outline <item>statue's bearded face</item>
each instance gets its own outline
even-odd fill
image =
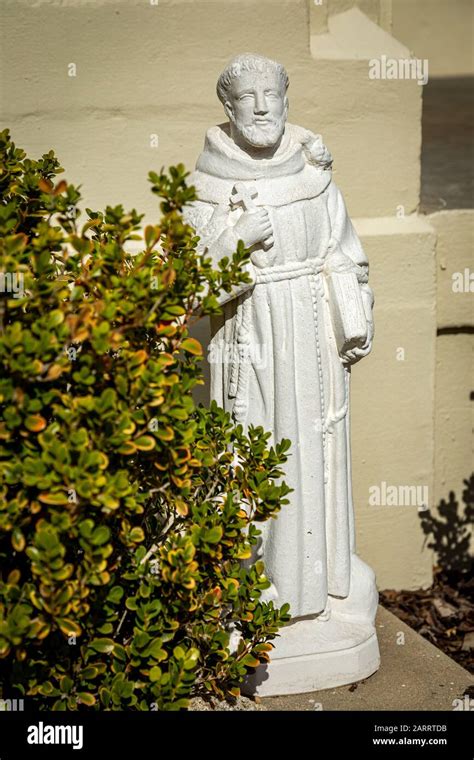
[[[232,81],[226,108],[227,113],[235,128],[245,142],[256,148],[268,148],[277,144],[283,134],[288,110],[288,103],[281,80],[275,72],[269,70],[264,72],[246,71]]]

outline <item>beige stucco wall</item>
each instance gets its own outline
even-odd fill
[[[457,334],[440,335],[437,339],[436,360],[435,426],[436,438],[434,491],[436,505],[443,499],[447,500],[449,494],[452,490],[460,504],[465,480],[469,478],[473,469],[473,448],[472,444],[474,420],[472,399],[474,370],[474,335],[461,332]]]
[[[392,4],[392,0],[331,0],[328,2],[325,0],[309,0],[310,25],[314,33],[323,33],[328,31],[328,21],[330,17],[344,12],[354,7],[358,8],[371,20],[377,24],[383,29],[389,32],[391,31],[392,16],[391,12]]]
[[[434,425],[433,418],[435,379],[436,324],[435,303],[436,278],[434,249],[436,232],[423,217],[355,219],[355,224],[369,258],[372,284],[376,296],[375,311],[376,337],[372,354],[353,368],[352,376],[352,432],[355,502],[357,510],[357,541],[359,553],[376,568],[380,588],[426,587],[431,581],[432,553],[423,549],[423,536],[417,504],[391,506],[387,504],[373,505],[369,504],[369,489],[374,486],[426,486],[429,506],[433,504]]]
[[[431,583],[431,552],[422,551],[423,540],[416,507],[369,506],[368,489],[383,482],[395,485],[427,485],[434,499],[436,323],[436,226],[415,214],[419,199],[422,89],[415,81],[373,81],[368,78],[368,59],[386,50],[402,55],[408,54],[409,40],[389,37],[391,0],[331,0],[318,8],[308,0],[161,0],[156,4],[141,0],[3,0],[0,10],[4,18],[1,52],[3,124],[10,126],[16,142],[34,155],[54,147],[67,170],[65,177],[82,185],[85,205],[95,208],[118,203],[146,212],[148,220],[157,219],[158,203],[147,190],[147,171],[183,161],[190,169],[201,149],[206,128],[224,119],[214,91],[215,80],[230,56],[250,49],[283,61],[290,73],[290,119],[322,134],[335,159],[334,178],[341,188],[371,261],[371,279],[376,295],[376,340],[373,355],[354,367],[352,425],[358,545],[360,554],[375,567],[380,587],[416,588]],[[360,49],[345,46],[346,37],[362,40]],[[445,446],[445,469],[447,479],[452,461]],[[196,330],[205,343],[207,326],[201,324]],[[397,358],[400,347],[406,351],[404,361]],[[67,76],[74,63],[77,76]],[[345,54],[333,55],[338,46]]]
[[[453,328],[467,326],[474,327],[474,301],[473,292],[464,287],[461,292],[455,283],[460,282],[459,274],[463,275],[464,282],[466,269],[473,271],[474,233],[474,209],[442,211],[429,216],[430,224],[436,229],[437,235],[436,255],[437,259],[437,328]]]
[[[473,210],[452,210],[430,215],[429,220],[437,234],[436,253],[437,277],[437,324],[439,332],[436,351],[435,426],[436,445],[435,456],[435,503],[446,497],[452,490],[460,502],[464,480],[470,476],[474,463],[472,437],[474,421],[472,395],[474,387],[474,214]],[[460,282],[465,286],[459,290]]]
[[[392,0],[392,32],[396,38],[402,40],[413,52],[416,57],[429,59],[430,76],[456,76],[469,75],[474,72],[474,3],[470,0]]]
[[[146,179],[149,170],[180,161],[192,169],[209,125],[223,121],[223,112],[215,94],[215,81],[229,58],[239,51],[254,50],[283,61],[291,74],[290,119],[322,134],[335,158],[335,176],[345,194],[351,213],[358,216],[391,215],[401,203],[409,214],[417,206],[419,191],[421,88],[413,81],[370,81],[367,60],[326,60],[311,56],[308,0],[161,0],[154,7],[146,0],[4,0],[0,8],[4,21],[0,60],[7,75],[3,79],[3,120],[12,126],[16,140],[35,153],[53,146],[66,164],[69,176],[82,184],[86,202],[93,208],[109,203],[137,206],[152,218],[157,208],[156,199],[149,193]],[[379,183],[380,166],[385,164],[389,155],[393,182]],[[70,63],[76,65],[76,76],[68,76]]]

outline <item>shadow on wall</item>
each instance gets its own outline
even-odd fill
[[[436,511],[438,516],[433,515],[430,510],[420,513],[421,525],[426,537],[425,542],[429,548],[434,550],[437,557],[437,563],[440,571],[447,573],[458,573],[467,574],[472,570],[473,558],[470,550],[472,525],[474,516],[474,473],[469,479],[464,481],[465,488],[462,494],[464,506],[459,509],[459,504],[456,500],[454,492],[450,491],[448,501],[442,499]],[[427,542],[430,535],[432,540]]]
[[[452,491],[449,495],[448,501],[442,500],[436,510],[436,516],[427,510],[420,515],[422,528],[426,536],[425,542],[430,538],[428,545],[435,552],[437,559],[433,582],[429,588],[412,591],[391,589],[379,592],[381,604],[464,668],[474,673],[474,604],[472,600],[473,580],[473,559],[470,553],[470,530],[474,509],[474,474],[466,481],[462,497],[465,506],[461,508]]]

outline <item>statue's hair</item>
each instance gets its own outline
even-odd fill
[[[257,54],[247,53],[239,55],[232,59],[221,74],[218,80],[216,89],[219,100],[224,104],[228,98],[228,91],[233,80],[240,77],[241,73],[245,71],[255,71],[263,73],[269,71],[273,71],[278,75],[281,85],[285,92],[289,85],[289,77],[284,67],[280,64],[273,60]]]

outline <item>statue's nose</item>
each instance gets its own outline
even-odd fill
[[[254,113],[257,115],[260,115],[268,113],[268,108],[266,99],[264,94],[258,94],[257,92],[255,99]]]

